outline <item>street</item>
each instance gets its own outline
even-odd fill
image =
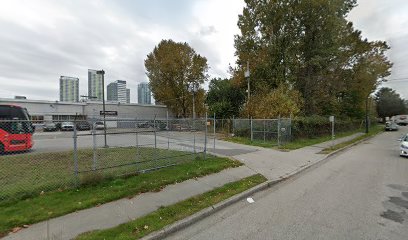
[[[274,239],[408,239],[408,159],[399,157],[398,152],[399,143],[397,139],[406,132],[407,128],[403,127],[397,132],[385,132],[340,154],[325,162],[302,173],[294,178],[252,196],[255,202],[251,203],[243,200],[212,215],[191,226],[168,237],[170,239]]]

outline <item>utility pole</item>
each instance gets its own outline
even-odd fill
[[[247,100],[249,104],[250,98],[250,76],[249,65],[249,61],[247,61],[247,65],[246,70],[244,74],[245,78],[247,79],[248,85],[248,95]]]
[[[366,102],[365,117],[365,132],[366,134],[369,133],[369,129],[368,118],[368,104],[369,94],[366,98]]]
[[[102,91],[103,109],[103,113],[104,131],[104,147],[106,148],[108,147],[107,143],[106,128],[106,119],[105,102],[105,93],[104,76],[105,72],[103,69],[99,71],[97,71],[97,74],[101,74],[102,76]]]

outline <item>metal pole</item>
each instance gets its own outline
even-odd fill
[[[74,166],[75,180],[75,184],[77,188],[79,185],[79,181],[78,172],[79,174],[78,165],[78,155],[77,150],[78,152],[77,145],[77,130],[75,124],[74,127],[74,131],[73,135],[74,145],[74,151],[73,155],[74,159]]]
[[[194,121],[196,117],[195,108],[195,85],[193,85],[193,121]]]
[[[214,112],[214,120],[213,135],[214,133],[213,142],[213,150],[215,150],[216,136],[216,115]]]
[[[97,153],[97,149],[96,144],[97,146],[96,142],[95,127],[94,127],[92,129],[93,146],[93,170],[96,170]],[[94,126],[94,123],[93,121],[92,125]]]
[[[365,116],[365,133],[367,134],[369,132],[368,117],[368,97],[370,96],[367,96],[366,101],[366,107],[365,111],[366,109],[365,113],[366,111]]]
[[[103,70],[99,71],[102,75],[102,92],[103,108],[103,113],[104,129],[104,146],[105,148],[108,147],[107,143],[106,128],[107,128],[106,124],[106,120],[105,103],[105,92],[104,77],[105,71],[102,69]]]
[[[264,137],[263,135],[264,139],[264,144],[266,140],[266,121],[264,117],[263,126],[263,131],[264,135],[263,133]]]
[[[280,116],[279,114],[278,123],[278,130],[277,128],[278,132],[278,148],[280,145],[280,133],[281,125],[280,127],[281,123]]]
[[[169,119],[168,110],[167,112],[166,120],[167,124],[167,128],[166,126],[167,130],[167,141],[168,139],[167,144],[167,150],[169,150],[169,143],[170,145],[169,136],[170,132],[169,125]]]
[[[251,116],[250,121],[250,133],[251,143],[253,140],[253,120]]]
[[[234,137],[235,134],[235,116],[233,116],[232,121],[232,133]]]
[[[208,118],[207,113],[206,111],[205,118],[205,137],[204,141],[205,139],[204,144],[204,159],[206,159],[207,147],[207,136],[208,128],[207,124]]]

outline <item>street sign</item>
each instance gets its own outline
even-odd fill
[[[330,122],[334,122],[334,116],[330,116],[329,119]]]
[[[101,117],[103,115],[107,116],[105,115],[112,116],[117,116],[118,114],[118,112],[116,111],[107,111],[103,112],[105,111],[100,111],[100,113]]]

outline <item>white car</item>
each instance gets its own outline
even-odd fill
[[[404,136],[400,139],[401,146],[400,144],[400,156],[407,157],[408,157],[408,134]]]

